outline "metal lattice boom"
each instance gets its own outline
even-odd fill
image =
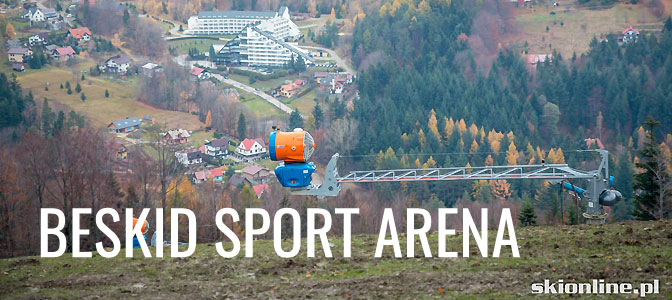
[[[362,171],[354,171],[344,176],[335,178],[338,183],[357,182],[393,182],[416,181],[457,180],[487,180],[510,179],[540,179],[551,180],[555,179],[559,180],[564,179],[589,179],[594,176],[593,172],[589,172],[573,169],[566,164],[545,164],[541,165],[524,165],[502,166],[468,167],[434,168],[410,169],[386,170]]]

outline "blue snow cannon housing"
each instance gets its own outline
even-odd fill
[[[312,161],[308,163],[286,163],[282,165],[277,166],[274,171],[277,178],[281,185],[285,187],[305,187],[311,185],[312,175],[316,169],[315,165]]]

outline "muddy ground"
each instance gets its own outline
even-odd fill
[[[383,258],[373,258],[377,235],[353,236],[353,258],[342,258],[342,240],[332,237],[334,258],[306,258],[304,239],[301,253],[293,259],[282,259],[274,253],[272,241],[255,242],[255,258],[220,258],[212,244],[199,244],[194,255],[186,259],[120,258],[105,259],[94,253],[93,259],[26,257],[0,260],[0,298],[16,299],[70,298],[93,299],[105,298],[180,299],[232,299],[255,298],[269,299],[328,298],[371,299],[386,298],[422,298],[506,299],[537,298],[531,291],[531,284],[545,279],[584,282],[594,279],[604,279],[609,282],[628,282],[637,284],[659,279],[661,294],[651,295],[646,299],[672,299],[672,221],[657,222],[632,222],[604,225],[586,225],[559,227],[530,227],[516,229],[521,258],[512,258],[509,248],[504,247],[503,258],[481,258],[472,241],[471,258],[421,258],[420,244],[416,244],[416,258],[393,258],[391,248],[387,247]],[[448,250],[461,252],[462,238],[459,234],[449,239]],[[430,246],[435,257],[437,245],[435,234],[430,237]],[[490,231],[489,250],[492,254],[496,232]],[[402,253],[406,254],[405,237],[400,236]],[[607,299],[612,297],[593,295],[585,298]],[[619,298],[634,298],[632,294]],[[318,257],[323,254],[318,246]],[[289,240],[284,247],[290,249]]]

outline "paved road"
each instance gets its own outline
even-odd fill
[[[254,88],[234,80],[222,77],[221,75],[216,74],[212,76],[219,76],[218,80],[250,93],[252,93],[260,97],[276,107],[282,111],[286,113],[291,114],[294,110],[277,99],[267,94],[262,91],[258,91]]]
[[[294,110],[288,106],[271,96],[265,93],[250,86],[234,80],[226,78],[218,74],[212,74],[212,77],[220,81],[233,86],[242,90],[256,95],[263,99],[287,114],[291,114]],[[186,55],[181,55],[174,59],[176,63],[182,66],[186,66],[193,62],[186,60]]]
[[[324,51],[330,54],[330,55],[336,62],[336,63],[346,71],[354,75],[356,72],[355,70],[348,66],[344,59],[341,58],[334,50],[321,47],[308,46],[304,45],[299,45],[299,47],[307,49],[320,50]]]

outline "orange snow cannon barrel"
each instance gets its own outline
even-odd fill
[[[144,234],[146,234],[149,229],[149,227],[146,221],[142,223],[141,232]],[[138,221],[138,219],[137,218],[133,218],[133,228],[135,228]]]
[[[269,137],[269,155],[272,161],[283,161],[289,163],[304,163],[308,161],[314,152],[315,146],[314,140],[310,134],[302,129],[297,128],[290,132],[284,132],[277,130],[272,132]]]

